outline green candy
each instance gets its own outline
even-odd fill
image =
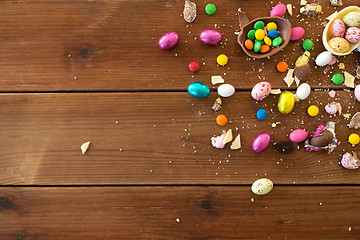
[[[255,53],[259,52],[262,45],[260,42],[256,42],[254,45],[254,51]]]
[[[213,4],[207,4],[205,8],[205,12],[209,15],[213,15],[216,11],[216,6]]]
[[[258,42],[262,43],[260,44],[263,45],[265,44],[264,40],[261,40],[255,39],[255,43]]]
[[[263,29],[264,27],[265,26],[263,21],[258,21],[254,24],[254,28],[255,30],[259,29]]]
[[[253,40],[255,39],[255,30],[250,30],[247,35],[248,39]]]
[[[314,44],[312,41],[313,40],[308,39],[304,40],[304,41],[302,45],[302,47],[306,50],[311,50],[313,48]]]
[[[280,45],[281,45],[282,41],[283,41],[281,37],[279,37],[275,38],[272,42],[272,46],[276,47]]]
[[[344,78],[342,74],[338,73],[336,75],[335,73],[332,77],[332,81],[336,84],[339,85],[337,84],[342,84],[344,80]]]

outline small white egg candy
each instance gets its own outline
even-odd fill
[[[235,88],[230,84],[221,84],[218,88],[217,90],[219,95],[222,97],[228,97],[232,96],[235,92]]]
[[[324,66],[328,64],[329,64],[332,59],[332,55],[329,51],[325,51],[321,53],[317,56],[315,61],[316,65],[320,66]]]
[[[303,83],[300,85],[299,86],[296,91],[296,95],[300,100],[304,100],[310,95],[311,89],[310,85],[307,83]]]
[[[264,195],[270,192],[273,188],[273,183],[270,179],[264,178],[263,178],[256,180],[252,185],[251,190],[252,188],[252,192],[258,195]]]

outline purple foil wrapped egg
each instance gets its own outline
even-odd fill
[[[205,30],[200,33],[200,39],[204,44],[209,45],[215,45],[219,43],[222,39],[221,33],[215,30],[207,29],[209,30]]]
[[[252,146],[253,151],[260,153],[261,152],[265,151],[269,145],[271,140],[271,138],[269,134],[265,132],[262,132],[255,137],[253,141]]]
[[[307,131],[306,131],[302,129],[298,129],[291,132],[291,134],[289,136],[290,140],[294,142],[302,142],[306,140],[308,136],[308,135]]]
[[[304,28],[300,27],[294,27],[293,29],[292,27],[291,34],[291,39],[289,40],[297,40],[303,37],[303,36],[305,32]]]
[[[272,17],[276,16],[281,17],[283,17],[286,11],[286,7],[285,4],[277,4],[277,5],[273,7],[270,13],[271,18]]]
[[[168,50],[174,48],[178,42],[179,41],[179,37],[177,33],[175,32],[169,32],[160,37],[160,38],[158,43],[160,48],[164,50]]]

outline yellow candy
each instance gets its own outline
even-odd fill
[[[277,30],[277,25],[273,22],[269,22],[266,26],[267,31],[276,30]]]
[[[263,29],[257,29],[255,33],[255,38],[258,40],[263,40],[265,36],[265,33]]]
[[[272,42],[270,38],[266,36],[265,35],[264,41],[266,45],[271,46],[272,44]]]
[[[313,117],[317,116],[319,112],[319,108],[317,106],[313,105],[309,106],[309,107],[307,111],[309,115]]]
[[[355,145],[359,144],[360,140],[360,138],[358,134],[352,133],[354,134],[351,134],[348,138],[349,143],[353,145]]]
[[[226,55],[222,54],[218,56],[217,59],[217,63],[222,66],[226,65],[228,62],[228,57]]]

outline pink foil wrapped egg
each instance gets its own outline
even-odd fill
[[[331,25],[329,29],[329,31],[331,38],[338,37],[344,37],[346,28],[344,22],[340,19],[336,19]]]
[[[260,153],[261,152],[265,151],[269,145],[271,140],[271,138],[269,134],[265,132],[262,132],[255,137],[253,141],[252,146],[253,151]]]
[[[289,136],[290,140],[294,142],[302,142],[306,140],[308,136],[308,135],[307,131],[306,131],[302,129],[298,129],[291,132],[291,134]]]
[[[259,82],[254,86],[252,90],[251,95],[255,100],[262,100],[266,98],[270,93],[271,89],[271,84],[268,82]]]
[[[271,18],[272,17],[276,16],[281,17],[283,17],[286,11],[286,7],[285,4],[277,4],[277,5],[273,7],[270,13]]]
[[[304,28],[300,27],[295,27],[293,28],[292,28],[291,32],[291,36],[290,40],[297,40],[303,37],[303,36],[305,32]]]
[[[349,28],[348,28],[345,35],[345,39],[352,43],[358,43],[360,40],[360,29],[356,27],[351,27]]]
[[[168,50],[174,48],[178,42],[179,41],[179,37],[177,33],[175,32],[169,32],[160,37],[160,38],[158,43],[160,48],[164,50]]]
[[[215,30],[207,29],[209,30],[205,30],[200,33],[200,39],[204,44],[209,45],[215,45],[219,43],[222,39],[221,33]]]

